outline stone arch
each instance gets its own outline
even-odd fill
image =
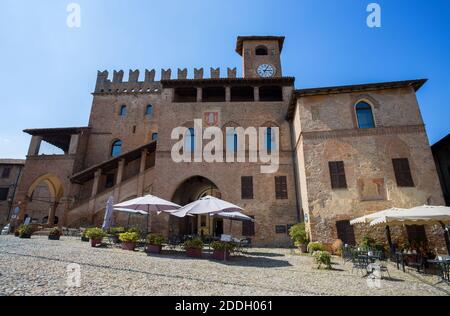
[[[21,219],[25,214],[26,208],[29,207],[32,202],[33,204],[33,195],[36,190],[40,185],[45,184],[48,189],[49,196],[47,201],[43,200],[39,201],[41,205],[48,206],[48,211],[47,216],[43,216],[43,218],[47,218],[47,224],[51,226],[56,225],[58,222],[56,214],[56,211],[64,194],[64,188],[62,182],[58,176],[51,173],[46,174],[42,175],[35,179],[28,188],[26,198],[27,202],[22,210]]]
[[[218,187],[214,182],[203,176],[195,175],[186,178],[178,184],[172,196],[172,201],[181,205],[186,205],[205,196],[210,195],[221,198],[221,193]],[[224,232],[216,231],[217,226],[216,224],[220,222],[223,230],[223,221],[207,216],[188,216],[184,218],[177,218],[172,215],[169,219],[169,233],[173,235],[210,234],[218,235]]]

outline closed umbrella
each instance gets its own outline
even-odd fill
[[[112,216],[113,210],[113,200],[114,200],[113,196],[110,196],[108,200],[107,199],[105,214],[103,223],[102,228],[103,230],[107,230],[111,225]]]

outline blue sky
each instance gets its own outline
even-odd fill
[[[423,78],[431,79],[418,95],[430,142],[435,142],[450,132],[450,105],[448,95],[450,88],[450,0],[411,1],[403,0],[299,0],[295,1],[229,0],[169,0],[163,1],[141,0],[42,0],[38,1],[0,0],[0,97],[1,103],[0,138],[0,157],[25,158],[30,137],[22,132],[24,128],[87,126],[97,70],[125,69],[127,79],[128,69],[151,69],[186,67],[192,72],[194,67],[237,67],[241,74],[241,59],[234,51],[236,35],[286,35],[286,42],[282,57],[284,75],[296,76],[296,88],[302,88]],[[372,2],[380,3],[382,10],[382,27],[374,30],[366,26],[366,6]],[[81,28],[68,28],[66,7],[71,1],[81,5]]]

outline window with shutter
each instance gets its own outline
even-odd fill
[[[344,162],[342,161],[336,161],[332,162],[329,162],[329,168],[331,181],[331,185],[333,189],[343,189],[347,188],[346,176],[345,173]]]
[[[249,176],[244,176],[242,177],[241,178],[241,198],[244,199],[252,199],[254,198],[253,193],[253,177]]]
[[[9,188],[0,188],[0,201],[6,201],[8,198]]]
[[[243,221],[242,224],[242,235],[246,237],[250,237],[255,235],[255,226],[254,222],[247,221]],[[254,216],[249,216],[253,219],[254,219]]]
[[[287,177],[285,176],[278,176],[276,177],[275,178],[275,187],[276,199],[286,199],[288,198],[287,187]]]
[[[414,184],[411,173],[408,159],[406,158],[401,158],[399,159],[392,159],[397,185],[400,187],[414,187]]]

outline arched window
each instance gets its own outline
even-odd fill
[[[258,46],[255,50],[255,55],[262,56],[268,55],[268,51],[267,47],[263,46]]]
[[[267,153],[271,153],[272,151],[276,150],[277,145],[276,132],[274,131],[274,127],[267,127],[266,131],[265,132],[265,143],[267,151]]]
[[[145,113],[145,115],[150,117],[151,116],[153,115],[153,107],[150,103],[149,105],[147,105]]]
[[[126,105],[122,105],[119,112],[119,116],[123,117],[126,116],[127,112],[127,107]]]
[[[113,142],[111,152],[111,156],[114,157],[120,156],[122,151],[122,146],[123,142],[121,140],[117,140]]]
[[[369,104],[363,101],[362,101],[357,104],[355,108],[358,125],[359,128],[364,129],[371,128],[375,128],[375,124],[373,115],[372,108]]]

